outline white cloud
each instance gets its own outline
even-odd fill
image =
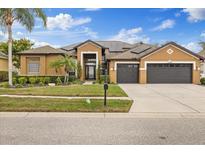
[[[19,31],[16,33],[16,35],[21,36],[23,35],[23,33]]]
[[[31,39],[27,38],[30,40],[34,43],[34,46],[33,47],[35,48],[47,45],[51,46],[55,48],[59,48],[61,46],[57,45],[51,44],[47,42],[41,41],[39,41],[35,39]]]
[[[192,22],[196,22],[200,21],[205,20],[205,9],[203,8],[186,8],[188,9],[184,9],[181,11],[188,14],[187,20],[188,18],[188,21]]]
[[[87,27],[83,27],[82,32],[84,34],[87,36],[90,36],[92,38],[98,38],[97,33],[98,32],[91,31],[93,30]]]
[[[5,33],[2,31],[0,31],[0,40],[3,41],[7,39],[7,33]]]
[[[161,24],[156,27],[155,27],[151,30],[156,31],[161,31],[167,29],[173,28],[175,24],[175,21],[170,19],[168,19],[163,21],[162,20]]]
[[[140,41],[147,43],[150,41],[150,38],[144,35],[141,35],[141,32],[144,30],[140,27],[135,27],[137,28],[129,29],[122,29],[117,33],[119,34],[115,35],[108,40],[116,40],[123,41],[131,43],[141,42]]]
[[[199,42],[190,42],[186,44],[183,44],[181,45],[188,49],[194,52],[198,52],[201,51],[202,48],[201,47],[198,43]]]
[[[98,11],[102,9],[99,8],[85,8],[84,11]]]
[[[71,15],[67,14],[59,13],[61,14],[54,16],[56,17],[48,17],[47,20],[47,28],[50,30],[57,28],[59,29],[66,30],[72,27],[85,24],[91,22],[91,18],[87,17],[83,18],[74,19]]]

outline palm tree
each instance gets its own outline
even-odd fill
[[[73,58],[69,56],[65,55],[64,57],[55,61],[53,61],[50,65],[53,69],[54,67],[57,73],[60,68],[64,68],[65,73],[66,73],[64,77],[64,83],[65,85],[68,81],[69,77],[69,72],[75,70],[77,67],[76,60]]]
[[[8,59],[9,71],[8,69],[9,75],[9,85],[12,86],[12,65],[13,67],[12,60],[12,27],[14,22],[17,22],[24,26],[30,33],[34,27],[35,21],[35,17],[42,19],[45,28],[46,27],[47,19],[47,18],[45,14],[42,9],[38,8],[32,8],[34,9],[28,8],[3,8],[1,9],[0,10],[0,26],[1,26],[7,30],[8,36]]]
[[[50,63],[50,67],[55,69],[56,74],[58,74],[59,71],[62,66],[62,63],[60,59],[55,61],[54,61]]]

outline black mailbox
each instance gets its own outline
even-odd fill
[[[108,84],[106,82],[104,85],[104,90],[108,90]]]

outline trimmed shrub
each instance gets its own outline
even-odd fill
[[[36,77],[36,84],[38,84],[41,80],[42,77]]]
[[[61,81],[60,77],[57,78],[55,83],[57,84],[55,85],[62,85],[62,79]]]
[[[50,77],[44,77],[44,82],[43,83],[45,84],[49,84],[50,82]]]
[[[3,83],[2,82],[2,87],[5,88],[9,88],[9,83],[7,82]]]
[[[200,81],[202,85],[205,85],[205,77],[203,78],[201,78]]]
[[[57,78],[58,78],[58,76],[18,76],[17,79],[22,78],[22,77],[26,78],[26,81],[29,81],[29,78],[36,78],[36,82],[37,84],[41,82],[45,83],[46,84],[51,83],[55,83]],[[61,79],[62,82],[64,80],[64,76],[59,76],[60,80]]]
[[[55,83],[58,77],[59,78],[60,78],[62,82],[64,80],[64,76],[50,76],[50,83]]]
[[[27,78],[25,77],[19,77],[18,79],[18,83],[21,85],[25,85],[27,81]]]
[[[105,82],[106,76],[106,75],[101,75],[100,78],[100,80],[97,80],[97,83],[102,84]],[[109,75],[107,75],[107,81],[109,84],[110,82]]]
[[[34,84],[36,83],[37,79],[34,77],[29,77],[29,83],[33,85]]]

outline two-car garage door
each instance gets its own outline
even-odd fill
[[[137,64],[117,64],[117,83],[138,83],[139,73],[138,74],[139,70],[139,65]]]
[[[177,64],[179,63],[173,64],[169,64],[163,63],[165,64],[148,64],[147,67],[147,83],[192,83],[192,64]]]
[[[192,83],[192,64],[174,63],[160,63],[156,64],[147,64],[147,83]],[[117,64],[117,83],[138,83],[139,77],[139,65],[137,64]]]

